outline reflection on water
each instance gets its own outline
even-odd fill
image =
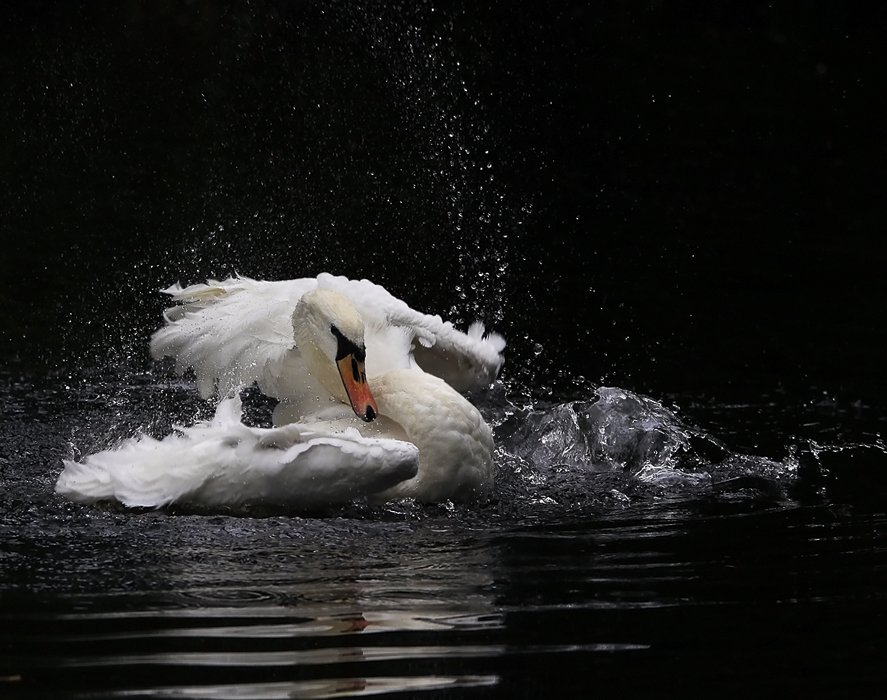
[[[493,502],[477,507],[356,504],[318,519],[277,512],[255,517],[77,506],[60,499],[51,490],[69,441],[84,453],[139,429],[165,431],[170,417],[190,419],[208,409],[175,384],[108,388],[96,385],[69,401],[59,401],[51,388],[9,385],[0,469],[0,695],[16,697],[322,697],[394,693],[484,697],[586,696],[590,687],[627,693],[704,693],[760,675],[779,690],[810,686],[842,692],[862,691],[881,676],[879,654],[847,653],[849,635],[874,651],[887,643],[882,618],[887,611],[887,520],[882,507],[872,508],[883,482],[884,452],[873,423],[858,415],[826,444],[820,427],[833,418],[811,408],[806,415],[816,434],[804,435],[802,421],[760,414],[757,424],[786,439],[765,457],[731,450],[727,441],[691,425],[683,412],[621,390],[607,389],[588,401],[521,407],[497,393],[479,399],[497,432],[499,485]],[[731,407],[708,407],[702,419],[728,426]],[[740,424],[748,436],[748,407]],[[865,488],[848,488],[863,475]]]
[[[427,514],[408,523],[359,520],[292,520],[288,526],[309,535],[302,543],[288,542],[256,559],[248,551],[286,521],[250,520],[245,526],[225,528],[233,520],[152,515],[170,524],[156,532],[156,546],[167,550],[166,565],[148,570],[130,569],[120,590],[104,591],[101,578],[93,575],[91,592],[71,585],[83,566],[132,567],[123,550],[119,560],[56,548],[44,554],[53,558],[56,580],[35,595],[30,578],[41,573],[21,569],[7,585],[2,612],[3,683],[6,688],[39,697],[58,688],[76,694],[176,697],[325,697],[395,691],[459,690],[476,696],[582,692],[589,677],[604,686],[649,692],[659,687],[661,674],[692,657],[695,669],[676,681],[676,688],[691,689],[744,677],[750,667],[781,668],[783,682],[800,679],[805,655],[814,647],[819,661],[814,676],[832,687],[847,683],[844,629],[865,633],[875,649],[887,636],[873,612],[885,609],[886,516],[853,514],[826,506],[775,508],[690,502],[667,505],[649,504],[591,521],[570,521],[538,527],[494,526],[478,533],[467,514]],[[181,567],[201,539],[217,553],[218,567],[199,576]],[[850,659],[857,687],[881,671],[871,658]],[[364,545],[379,538],[386,542],[347,563],[340,550],[349,543]],[[634,674],[637,666],[652,669],[649,674]],[[310,541],[325,536],[325,548]],[[137,515],[132,530],[146,523]]]
[[[505,647],[494,635],[503,626],[502,614],[493,607],[490,551],[485,548],[456,548],[451,529],[436,533],[398,523],[383,525],[353,521],[212,518],[141,515],[131,525],[98,513],[97,538],[107,537],[115,524],[126,529],[116,537],[116,551],[101,554],[97,547],[64,548],[61,541],[41,552],[44,560],[29,570],[19,569],[18,596],[23,606],[4,606],[4,642],[11,652],[1,673],[13,687],[39,692],[51,687],[166,696],[261,697],[312,697],[491,685],[497,674],[465,671],[466,662],[503,654]],[[119,590],[99,593],[81,590],[103,582]],[[142,528],[154,531],[148,541],[131,538]],[[60,570],[73,574],[64,582],[54,578]],[[201,562],[205,553],[212,553],[213,566]],[[22,542],[20,554],[26,557],[31,543]],[[107,576],[96,575],[97,567],[108,567]]]

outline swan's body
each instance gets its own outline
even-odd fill
[[[395,425],[385,434],[402,437],[419,448],[418,474],[390,488],[381,498],[414,498],[425,501],[456,500],[465,501],[487,496],[492,484],[492,461],[493,441],[490,429],[476,408],[441,379],[417,369],[400,369],[373,378],[373,388],[381,417],[390,419]]]
[[[409,497],[425,501],[478,499],[492,488],[492,433],[477,409],[458,392],[488,385],[501,368],[504,342],[498,335],[484,337],[482,324],[475,324],[465,335],[437,317],[416,312],[375,284],[322,275],[316,279],[264,283],[243,278],[167,290],[181,304],[165,312],[167,324],[151,340],[152,354],[174,356],[179,370],[193,369],[202,395],[232,396],[255,381],[263,392],[280,400],[273,419],[281,427],[266,431],[241,425],[230,401],[222,401],[217,418],[159,442],[141,437],[79,463],[67,462],[56,489],[77,501],[116,499],[129,505],[160,506],[174,502],[201,505],[236,505],[252,503],[309,507],[345,502],[361,495],[376,500]]]

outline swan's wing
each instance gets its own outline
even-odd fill
[[[240,399],[236,398],[221,401],[214,420],[183,429],[159,441],[143,435],[125,441],[116,448],[88,456],[81,462],[66,461],[55,490],[72,500],[85,503],[114,500],[131,507],[162,507],[173,503],[192,506],[234,508],[257,505],[307,510],[345,503],[379,492],[417,474],[419,452],[413,444],[396,440],[363,438],[353,428],[337,434],[327,434],[310,425],[291,424],[277,429],[250,428],[240,423]]]
[[[207,399],[217,388],[220,396],[231,395],[256,381],[265,394],[279,398],[298,394],[311,380],[304,367],[293,339],[292,316],[295,306],[302,294],[316,287],[318,282],[311,278],[276,282],[256,281],[242,276],[221,281],[209,280],[207,284],[197,284],[183,288],[177,284],[164,291],[177,303],[164,312],[165,325],[153,335],[150,345],[152,356],[158,359],[166,355],[175,359],[177,371],[181,373],[190,368],[194,370],[201,395]]]
[[[474,322],[466,333],[457,330],[452,323],[443,321],[440,316],[424,314],[415,310],[380,286],[366,280],[356,281],[323,273],[316,278],[319,287],[333,289],[349,297],[363,317],[367,325],[367,352],[368,372],[377,374],[404,366],[403,353],[399,353],[386,330],[390,326],[406,329],[415,341],[412,348],[413,359],[422,369],[443,379],[458,391],[470,391],[488,386],[496,377],[504,361],[505,340],[501,335],[494,333],[486,334],[483,323]],[[376,367],[369,367],[376,355]],[[370,346],[377,337],[376,349]]]
[[[417,363],[423,370],[441,377],[460,392],[486,387],[495,379],[503,363],[504,338],[497,334],[484,334],[483,323],[474,323],[465,334],[441,318],[416,311],[381,287],[366,280],[357,281],[324,273],[314,278],[269,282],[240,277],[183,287],[177,284],[165,291],[179,304],[164,311],[165,325],[151,337],[151,350],[153,357],[173,356],[178,372],[194,369],[201,395],[208,398],[216,388],[223,397],[255,382],[267,396],[297,400],[302,395],[324,394],[306,370],[293,340],[292,314],[301,295],[318,286],[333,289],[349,297],[363,317],[366,325],[368,373],[372,375]]]

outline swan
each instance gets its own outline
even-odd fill
[[[201,395],[222,397],[215,419],[156,442],[142,436],[80,462],[67,461],[56,490],[69,498],[87,502],[116,499],[128,505],[157,506],[175,503],[225,506],[260,503],[305,507],[331,505],[365,495],[374,501],[408,498],[424,501],[471,501],[487,496],[492,486],[492,432],[478,411],[461,393],[492,383],[503,363],[504,339],[475,323],[463,334],[439,317],[419,313],[371,282],[323,274],[314,279],[268,282],[239,277],[164,290],[178,303],[164,312],[165,324],[150,340],[154,357],[173,356],[178,372],[193,369]],[[241,424],[238,391],[253,383],[278,401],[270,434]]]

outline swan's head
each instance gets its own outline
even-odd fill
[[[366,380],[365,362],[364,321],[348,298],[337,292],[325,289],[316,289],[306,293],[300,298],[293,315],[294,338],[309,370],[330,392],[344,403],[350,403],[356,415],[365,421],[372,421],[378,414],[378,409]]]

